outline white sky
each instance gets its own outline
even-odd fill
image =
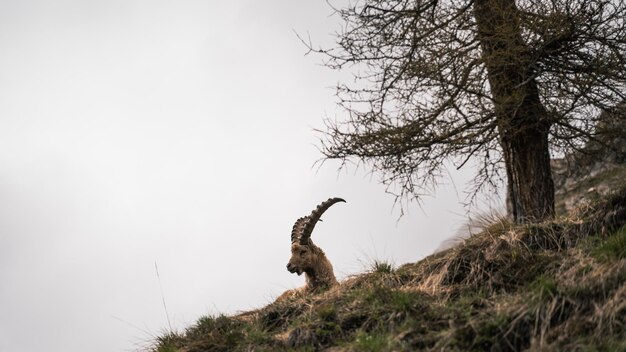
[[[321,67],[321,57],[309,56],[292,31],[309,32],[316,43],[331,44],[339,20],[324,1],[296,0],[244,1],[0,0],[0,351],[125,351],[137,349],[168,328],[155,268],[157,262],[172,325],[181,330],[204,314],[229,313],[263,306],[286,289],[302,285],[305,279],[286,271],[292,223],[327,198],[337,195],[348,200],[328,210],[312,237],[326,252],[340,278],[361,272],[374,260],[389,260],[397,265],[422,259],[464,223],[463,191],[472,169],[455,176],[457,188],[444,186],[420,208],[415,203],[399,222],[392,196],[384,194],[384,187],[362,170],[337,173],[338,164],[329,161],[318,171],[312,164],[321,157],[313,128],[321,128],[323,116],[341,115],[333,95],[335,82],[350,76]]]

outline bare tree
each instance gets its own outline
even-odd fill
[[[315,48],[307,44],[312,51],[324,54],[327,66],[334,69],[350,68],[355,71],[355,82],[339,85],[337,93],[341,104],[348,112],[346,120],[328,120],[322,150],[326,158],[365,162],[381,173],[384,184],[400,186],[399,196],[409,199],[419,196],[421,190],[435,186],[447,159],[459,169],[470,160],[477,161],[476,191],[499,178],[503,165],[506,172],[510,213],[517,222],[540,221],[554,216],[554,188],[550,167],[550,152],[563,152],[580,147],[595,135],[595,121],[602,111],[608,111],[625,98],[626,72],[626,5],[624,0],[360,0],[338,10],[345,26],[336,34],[338,46],[331,48]]]

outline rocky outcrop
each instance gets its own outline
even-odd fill
[[[609,193],[613,190],[623,185],[626,181],[626,101],[618,106],[617,113],[604,113],[600,116],[594,136],[583,148],[563,158],[551,160],[551,164],[555,186],[558,214],[570,211],[586,202],[596,199]]]

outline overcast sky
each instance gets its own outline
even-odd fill
[[[455,187],[449,182],[420,206],[411,204],[406,215],[398,221],[399,211],[393,209],[393,199],[368,171],[351,169],[337,173],[338,163],[329,162],[319,169],[312,166],[321,156],[316,147],[324,116],[342,116],[333,95],[336,82],[350,78],[348,73],[335,72],[321,66],[322,57],[308,56],[293,31],[310,35],[315,43],[332,44],[331,33],[339,28],[339,20],[324,1],[298,0],[243,1],[87,0],[0,0],[0,351],[128,351],[147,346],[152,338],[169,328],[161,298],[165,298],[172,327],[180,331],[202,315],[234,312],[264,306],[285,290],[302,285],[305,281],[284,268],[289,258],[289,239],[292,223],[329,197],[338,196],[348,200],[329,209],[312,237],[326,252],[340,279],[363,271],[375,260],[387,260],[397,265],[421,259],[464,224],[463,191],[473,170],[455,173]],[[154,264],[158,263],[162,295]]]

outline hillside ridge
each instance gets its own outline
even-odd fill
[[[492,219],[479,234],[472,236],[459,245],[413,263],[394,268],[386,263],[374,263],[369,272],[349,278],[327,292],[272,303],[260,309],[231,316],[206,316],[181,333],[171,332],[160,337],[151,350],[160,352],[243,351],[399,351],[430,350],[461,351],[576,350],[595,351],[626,350],[626,189],[623,170],[616,178],[622,179],[622,186],[599,199],[582,203],[580,207],[552,221],[525,226],[513,225],[505,219]]]
[[[591,144],[579,153],[552,162],[556,189],[558,218],[538,224],[515,225],[505,218],[492,217],[477,224],[482,230],[453,247],[433,254],[419,261],[394,268],[386,262],[374,262],[368,272],[348,278],[326,292],[304,295],[277,301],[259,309],[230,316],[205,316],[184,331],[165,333],[147,349],[156,352],[254,351],[504,351],[537,350],[626,351],[626,157],[625,137],[621,134],[609,141],[614,146],[609,153]]]

